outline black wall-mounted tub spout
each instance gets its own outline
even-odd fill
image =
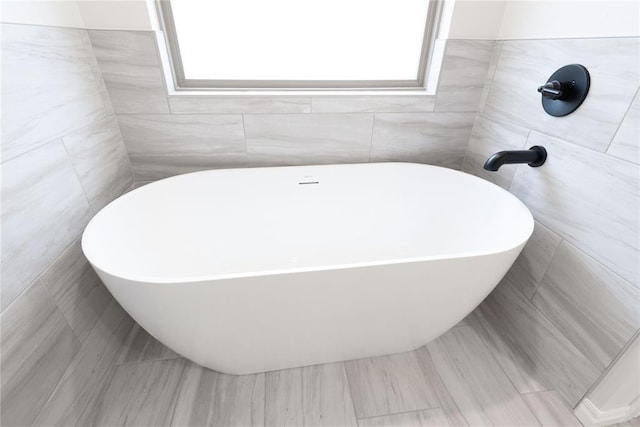
[[[547,156],[547,152],[545,148],[541,146],[533,146],[527,150],[503,151],[498,152],[490,156],[484,165],[484,169],[490,171],[497,171],[504,164],[517,164],[526,163],[532,167],[539,167],[545,163]]]

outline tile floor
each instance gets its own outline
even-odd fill
[[[81,399],[69,402],[69,389],[59,387],[34,425],[157,426],[358,426],[362,427],[401,426],[581,426],[558,392],[529,378],[513,382],[513,360],[505,364],[505,356],[474,312],[469,317],[438,339],[415,351],[392,355],[243,376],[226,375],[197,366],[164,347],[133,322],[120,322],[113,334],[121,336],[117,354],[110,356],[113,364],[105,378],[94,381],[93,386],[83,385],[86,391]],[[71,373],[66,383],[80,387]],[[118,309],[104,315],[117,318]],[[637,427],[636,420],[623,427]],[[98,352],[93,357],[104,357],[105,352]]]

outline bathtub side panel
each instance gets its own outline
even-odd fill
[[[99,274],[115,297],[140,325],[168,347],[199,364],[225,373],[246,374],[395,353],[415,349],[442,334],[473,310],[489,293],[504,275],[522,249],[518,247],[506,252],[486,256],[342,269],[230,279],[199,283],[156,284],[127,281],[98,270]]]

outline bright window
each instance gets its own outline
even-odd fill
[[[174,0],[161,2],[164,23],[168,38],[177,86],[187,88],[382,88],[415,88],[423,86],[425,71],[429,56],[434,3],[427,0]]]

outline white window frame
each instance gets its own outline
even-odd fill
[[[168,53],[168,58],[174,89],[177,93],[182,92],[225,92],[234,91],[267,92],[280,91],[284,92],[295,91],[337,91],[341,92],[352,91],[371,91],[380,92],[391,91],[395,92],[410,91],[414,93],[426,90],[428,74],[434,60],[434,49],[443,0],[425,0],[429,2],[420,60],[416,79],[410,80],[261,80],[229,80],[189,79],[185,78],[170,1],[171,0],[156,0],[158,19]]]

